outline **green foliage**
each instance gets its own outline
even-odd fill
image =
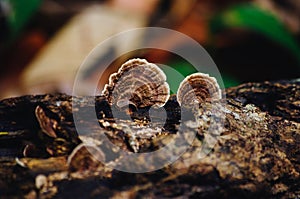
[[[282,22],[278,20],[276,16],[260,8],[254,4],[248,3],[246,4],[240,4],[232,7],[226,10],[220,14],[214,17],[211,22],[211,29],[213,35],[222,30],[229,28],[238,28],[247,29],[261,34],[279,44],[290,51],[296,58],[300,62],[300,48],[296,40],[293,36],[282,23]]]
[[[41,2],[41,0],[3,0],[5,1],[8,8],[8,14],[7,18],[10,29],[10,36],[13,37],[20,31],[29,20],[32,15],[38,8]]]

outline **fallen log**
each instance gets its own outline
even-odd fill
[[[128,120],[116,118],[104,97],[73,97],[62,94],[48,95],[26,96],[2,100],[0,104],[0,198],[104,198],[108,197],[115,198],[177,198],[300,198],[300,81],[282,81],[278,82],[249,83],[224,90],[226,97],[222,102],[216,102],[214,112],[211,111],[211,104],[203,104],[199,108],[191,110],[181,109],[173,95],[163,108],[166,112],[166,121],[163,125],[158,119],[157,126],[163,127],[158,131],[149,129],[147,125],[152,121],[147,108],[136,110],[133,106],[124,112],[130,116]],[[171,163],[159,169],[141,173],[123,172],[133,166],[126,155],[117,158],[117,150],[132,153],[142,153],[155,151],[166,145],[177,134],[182,133],[190,132],[195,135],[187,150]],[[97,162],[82,149],[79,145],[89,139],[102,149],[111,146],[101,141],[100,135],[105,135],[116,147],[110,155],[104,153],[105,163]],[[147,127],[147,132],[153,132],[149,137],[136,138],[126,132],[127,127],[135,127],[138,131],[144,127],[143,122]],[[82,111],[77,120],[89,127],[89,132],[82,133],[74,123],[73,115],[78,111]],[[95,109],[98,126],[87,121],[88,108]],[[191,118],[183,120],[181,116],[186,111],[194,112]],[[138,159],[140,167],[147,168],[149,162],[144,159]],[[118,170],[116,165],[122,164],[123,171]],[[78,151],[86,156],[78,156]]]

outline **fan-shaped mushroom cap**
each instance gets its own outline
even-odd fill
[[[215,78],[211,77],[207,74],[202,73],[198,72],[200,73],[195,73],[188,76],[181,82],[177,92],[177,100],[180,105],[187,105],[187,106],[191,105],[195,103],[199,103],[199,104],[206,101],[215,100],[221,99],[221,91],[217,82]]]
[[[86,144],[85,143],[81,143],[81,144],[77,146],[69,156],[67,162],[70,169],[73,170],[77,171],[82,170],[97,170],[99,166],[105,165],[104,164],[105,158],[105,154],[99,149],[95,146]]]
[[[125,63],[121,66],[117,73],[112,74],[109,79],[109,84],[106,84],[102,93],[106,96],[110,104],[114,104],[121,108],[132,104],[138,107],[156,106],[159,107],[163,106],[167,101],[169,97],[169,86],[166,81],[166,77],[163,71],[156,65],[148,62],[144,59],[131,59]]]

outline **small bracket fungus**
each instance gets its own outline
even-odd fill
[[[57,136],[54,130],[57,126],[57,121],[48,117],[47,116],[43,109],[39,106],[37,106],[35,110],[35,114],[40,126],[40,127],[44,133],[53,138],[56,138]]]
[[[169,97],[169,86],[166,80],[166,76],[162,70],[156,65],[148,62],[144,59],[131,59],[125,63],[121,66],[117,73],[112,74],[109,79],[109,84],[106,84],[102,93],[105,95],[108,101],[112,105],[117,105],[117,107],[122,108],[131,104],[138,108],[150,106],[162,107],[167,101]]]
[[[218,100],[222,98],[221,91],[217,82],[215,78],[211,77],[207,74],[202,73],[198,72],[200,73],[195,73],[188,76],[181,82],[177,92],[177,100],[180,106],[187,106],[192,105],[196,103],[201,104],[202,102],[214,100]]]
[[[103,167],[105,160],[105,154],[96,146],[83,143],[81,143],[81,144],[77,146],[69,156],[67,162],[68,165],[70,170],[77,171],[85,171],[83,170],[95,171]]]

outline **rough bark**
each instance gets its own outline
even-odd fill
[[[72,110],[71,103],[71,97],[64,94],[31,96],[7,99],[0,102],[0,198],[103,198],[107,197],[116,198],[181,198],[300,198],[300,83],[296,81],[283,81],[279,82],[249,83],[225,90],[226,99],[213,105],[218,108],[211,114],[212,104],[204,104],[193,110],[181,110],[174,95],[164,107],[167,113],[167,121],[162,131],[155,136],[136,140],[132,143],[132,138],[124,132],[124,128],[133,124],[133,120],[126,120],[116,121],[104,97],[96,97],[94,102],[92,97],[74,97],[76,103],[81,111],[95,106],[100,129],[87,121],[88,116],[82,115],[78,119],[95,131],[88,132],[83,136],[78,137],[73,120],[73,114],[77,109]],[[156,171],[145,173],[128,173],[107,168],[102,164],[87,165],[87,170],[83,171],[66,161],[73,149],[82,142],[83,137],[97,139],[97,135],[104,134],[121,150],[136,152],[145,152],[158,149],[178,132],[190,132],[195,133],[196,137],[188,150],[174,163]],[[44,132],[36,116],[35,111],[37,106],[41,107],[45,114],[45,120],[49,121],[56,136],[52,137]],[[132,107],[123,114],[130,114],[135,123],[149,122],[148,108],[137,110]],[[181,122],[180,115],[185,111],[193,111],[193,117]],[[206,157],[198,158],[205,148],[211,150]],[[92,164],[91,159],[85,158],[80,161],[86,164]],[[117,164],[118,158],[110,157],[109,161]],[[217,142],[210,145],[210,140]],[[100,143],[104,148],[106,143]]]

